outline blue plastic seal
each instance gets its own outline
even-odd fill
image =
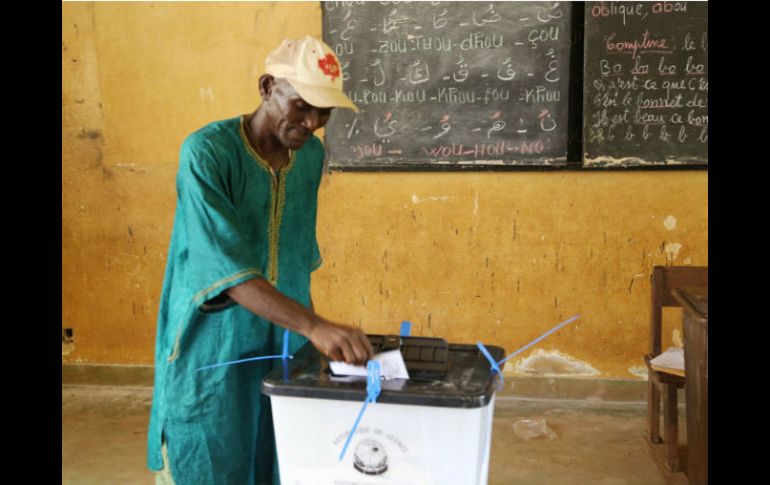
[[[509,355],[498,362],[493,359],[486,348],[481,342],[477,342],[477,345],[484,356],[490,362],[491,370],[497,372],[500,377],[500,385],[498,386],[498,390],[503,386],[503,375],[499,366],[511,358],[530,347],[542,340],[549,335],[555,332],[564,326],[578,319],[580,315],[576,315],[555,326],[537,338],[533,340]]]
[[[380,394],[381,390],[380,362],[372,360],[367,361],[367,396],[359,413],[341,451],[339,458],[340,462],[343,459],[344,455],[365,411],[367,406],[370,402],[374,403]]]
[[[249,358],[205,366],[196,369],[196,371],[200,371],[218,367],[254,361],[272,359],[281,359],[285,360],[293,358],[293,355],[289,355],[288,349],[289,345],[289,329],[284,329],[282,354],[278,355],[272,355]]]
[[[478,347],[484,356],[490,363],[491,369],[499,374],[500,380],[497,389],[500,390],[504,384],[504,378],[498,363],[492,357],[484,345],[480,341],[476,343]]]
[[[290,357],[288,352],[289,346],[289,330],[285,328],[284,333],[283,340],[282,359],[286,359]]]
[[[540,336],[514,352],[500,361],[499,364],[501,364],[540,341],[552,333],[558,330],[562,327],[578,319],[581,315],[576,315],[571,317],[563,322],[555,326]]]
[[[367,364],[367,401],[374,403],[381,392],[380,362],[373,360],[369,360]]]

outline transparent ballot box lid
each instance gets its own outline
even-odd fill
[[[436,338],[389,335],[368,335],[375,354],[400,348],[410,379],[397,378],[383,381],[377,403],[384,403],[461,408],[478,408],[488,405],[498,385],[499,377],[477,346],[469,344],[448,344],[444,339]],[[365,376],[336,376],[331,371],[328,359],[322,355],[308,342],[292,358],[276,363],[276,368],[262,380],[262,392],[267,395],[338,400],[363,402],[367,396]],[[492,357],[499,362],[505,355],[504,349],[496,346],[485,346]]]

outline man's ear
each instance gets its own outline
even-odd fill
[[[272,75],[268,74],[263,74],[259,79],[259,84],[260,94],[263,100],[266,101],[270,98],[273,89],[275,85],[275,79]]]

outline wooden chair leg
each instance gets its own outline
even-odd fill
[[[651,371],[648,380],[648,391],[647,414],[648,440],[653,443],[658,444],[662,442],[660,435],[660,399],[661,401],[660,391],[657,384],[653,379],[652,373]]]
[[[678,424],[677,392],[677,388],[675,384],[666,384],[664,388],[664,439],[666,446],[666,467],[672,472],[680,472],[679,453]]]

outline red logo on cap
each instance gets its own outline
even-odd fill
[[[332,81],[339,76],[340,70],[339,64],[337,60],[332,53],[328,53],[325,58],[319,59],[318,63],[321,70],[327,75],[331,76]]]

